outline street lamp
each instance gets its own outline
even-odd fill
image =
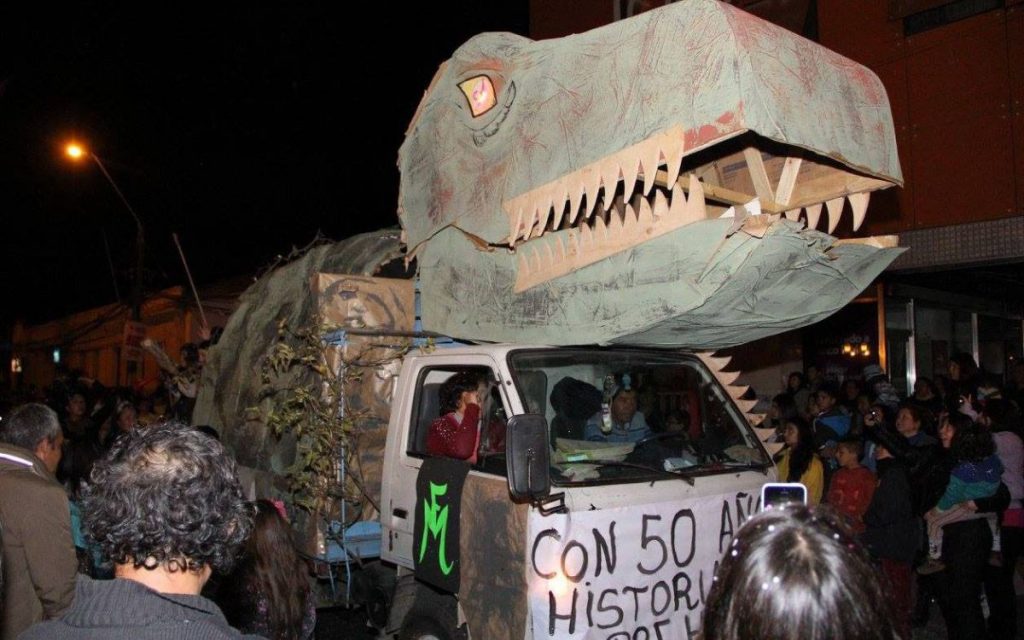
[[[136,268],[132,296],[132,320],[141,321],[142,287],[142,276],[144,257],[144,229],[140,219],[102,162],[99,157],[76,142],[70,142],[65,147],[65,153],[72,161],[79,161],[87,157],[94,161],[133,218],[136,224]]]

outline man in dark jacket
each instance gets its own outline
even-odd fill
[[[42,404],[32,403],[19,407],[0,423],[0,520],[3,528],[3,564],[7,581],[3,599],[2,640],[13,640],[33,623],[58,616],[71,604],[74,592],[77,560],[71,536],[69,504],[63,489],[53,476],[60,461],[63,435],[56,413]]]
[[[879,444],[875,451],[877,461],[878,483],[864,518],[866,529],[862,536],[862,540],[873,556],[879,560],[882,570],[892,587],[893,609],[896,616],[896,625],[902,637],[910,638],[910,628],[912,581],[912,564],[918,549],[922,526],[912,509],[909,473],[902,460],[894,458],[884,445]]]
[[[80,576],[72,608],[59,619],[37,624],[21,636],[22,640],[83,640],[116,639],[151,640],[212,640],[240,638],[214,603],[199,595],[213,569],[228,570],[252,527],[252,510],[244,501],[233,463],[218,441],[184,425],[166,424],[133,431],[118,440],[111,451],[94,467],[84,499],[83,512],[87,531],[115,565],[115,580],[99,581]]]

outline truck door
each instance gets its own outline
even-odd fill
[[[455,355],[433,354],[427,357],[410,359],[411,367],[403,371],[397,396],[402,407],[396,407],[389,430],[382,493],[383,558],[404,567],[413,568],[413,535],[416,511],[416,481],[423,460],[428,457],[426,446],[427,435],[433,422],[441,416],[439,392],[442,384],[455,374],[468,371],[484,376],[489,383],[491,401],[483,408],[486,414],[481,421],[485,426],[481,438],[482,446],[486,446],[488,440],[487,425],[490,417],[506,412],[509,403],[502,384],[495,384],[498,379],[498,367],[491,357],[484,355]]]

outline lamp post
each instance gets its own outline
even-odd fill
[[[98,167],[133,218],[136,224],[136,264],[135,275],[132,292],[132,319],[138,322],[141,318],[142,290],[142,276],[144,260],[144,229],[140,219],[98,156],[89,151],[79,144],[73,142],[66,145],[65,150],[66,155],[74,161],[78,161],[86,157],[91,158]]]

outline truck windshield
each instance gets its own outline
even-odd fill
[[[509,365],[522,403],[528,412],[542,414],[548,420],[554,482],[560,484],[644,481],[663,479],[673,474],[686,479],[713,473],[733,472],[738,468],[765,468],[771,461],[724,388],[695,356],[677,352],[618,349],[560,349],[519,350],[509,355]]]

